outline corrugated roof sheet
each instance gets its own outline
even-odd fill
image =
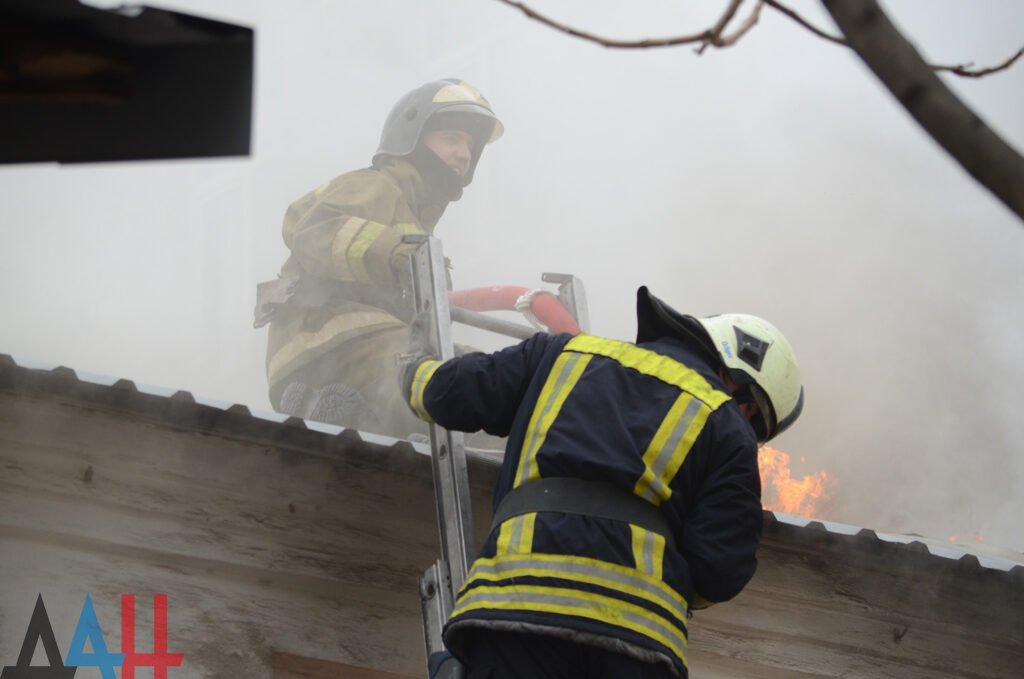
[[[159,418],[176,425],[208,432],[222,432],[257,437],[278,444],[290,442],[314,449],[344,450],[346,456],[369,453],[367,460],[380,459],[381,448],[390,450],[389,467],[411,452],[418,456],[430,456],[428,445],[301,419],[270,411],[252,410],[248,406],[195,396],[188,392],[80,371],[0,354],[0,389],[57,393]],[[822,533],[867,549],[891,548],[894,554],[902,552],[954,560],[967,568],[1003,571],[1024,583],[1024,554],[980,546],[966,546],[914,535],[883,533],[847,524],[766,511],[766,524],[769,533],[776,527],[790,527],[783,534],[807,533],[806,538]],[[495,456],[468,450],[469,461],[476,465],[496,466],[499,462]]]

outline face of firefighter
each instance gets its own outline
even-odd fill
[[[760,413],[759,408],[755,402],[753,400],[740,403],[736,402],[742,414],[748,422]],[[739,388],[725,369],[720,370],[720,376],[729,390],[730,396]]]
[[[739,405],[740,411],[749,422],[760,412],[758,408],[753,402],[747,402]]]
[[[467,132],[455,129],[450,130],[443,129],[426,132],[421,142],[443,161],[450,168],[461,177],[465,177],[469,173],[475,142],[473,136]]]

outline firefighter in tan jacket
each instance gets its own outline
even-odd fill
[[[411,307],[408,285],[408,256],[416,246],[401,243],[404,234],[432,234],[448,203],[459,199],[471,180],[485,145],[498,139],[504,130],[488,102],[472,85],[455,79],[431,81],[401,97],[389,114],[371,167],[343,174],[295,201],[287,210],[283,226],[283,238],[291,253],[277,279],[260,285],[256,311],[256,327],[270,323],[267,362],[271,404],[276,410],[303,418],[402,437],[425,429],[395,394],[396,369],[394,357],[406,348]]]

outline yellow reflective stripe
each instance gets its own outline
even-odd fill
[[[657,576],[643,570],[586,557],[540,553],[508,554],[499,554],[492,558],[478,558],[467,576],[467,583],[477,580],[498,581],[521,577],[548,577],[590,584],[621,592],[637,599],[647,601],[668,611],[681,626],[685,626],[687,604],[686,599],[661,579],[660,562],[664,552],[664,537],[657,536],[661,541],[661,550],[653,540],[649,553],[651,560],[657,558],[659,563]]]
[[[659,507],[671,497],[672,491],[669,486],[685,460],[697,437],[703,428],[711,411],[707,405],[684,391],[677,399],[660,425],[643,456],[644,470],[632,492]]]
[[[663,578],[663,563],[665,544],[665,537],[659,534],[635,525],[630,524],[632,546],[635,563],[638,570],[658,580]]]
[[[464,81],[447,85],[441,88],[432,98],[432,102],[437,103],[460,102],[487,103],[480,92],[476,88]]]
[[[278,350],[270,360],[268,366],[268,380],[272,385],[285,374],[294,369],[293,363],[305,355],[312,357],[312,353],[329,345],[340,338],[374,326],[387,327],[403,327],[403,323],[393,316],[382,311],[355,311],[335,316],[316,331],[302,332],[298,333],[287,343]]]
[[[536,453],[542,445],[551,426],[569,393],[575,385],[592,357],[589,355],[563,351],[550,371],[536,403],[524,438],[524,442],[513,487],[517,487],[528,480],[540,478],[539,470],[536,463]]]
[[[332,242],[331,249],[332,260],[337,270],[338,277],[342,280],[355,281],[356,277],[349,263],[347,254],[354,239],[364,225],[369,221],[365,219],[351,217],[343,224]]]
[[[605,356],[614,360],[624,366],[653,377],[690,393],[706,403],[713,411],[731,398],[726,394],[713,388],[700,374],[681,363],[671,358],[626,342],[580,334],[570,340],[565,347],[564,351],[574,351]]]
[[[346,260],[355,280],[359,282],[370,282],[371,280],[363,258],[374,242],[388,227],[376,222],[368,221],[358,233],[349,247],[346,256]]]
[[[497,541],[496,550],[499,555],[518,554],[528,554],[532,549],[536,513],[528,513],[511,518],[502,523]]]
[[[517,585],[501,587],[480,586],[464,591],[452,613],[452,619],[473,610],[482,609],[544,612],[584,618],[627,629],[656,640],[671,650],[685,666],[687,641],[683,632],[663,617],[637,605],[604,595],[556,587]]]
[[[424,395],[427,384],[438,368],[442,365],[442,361],[429,359],[423,361],[418,365],[411,385],[410,394],[410,405],[416,415],[421,419],[431,423],[434,421],[424,406]]]
[[[416,235],[425,235],[426,232],[418,225],[414,223],[401,223],[393,225],[393,228],[403,234]]]

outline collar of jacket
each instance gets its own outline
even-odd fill
[[[697,372],[709,382],[714,389],[729,393],[723,381],[718,373],[721,364],[717,357],[710,353],[707,347],[697,345],[696,342],[688,342],[676,337],[662,337],[655,341],[640,343],[638,346],[666,355],[682,363]]]
[[[432,233],[437,223],[443,214],[449,201],[429,189],[423,177],[414,165],[404,158],[396,157],[381,157],[375,167],[388,176],[395,182],[408,201],[411,209],[417,216],[421,225],[428,233]]]

